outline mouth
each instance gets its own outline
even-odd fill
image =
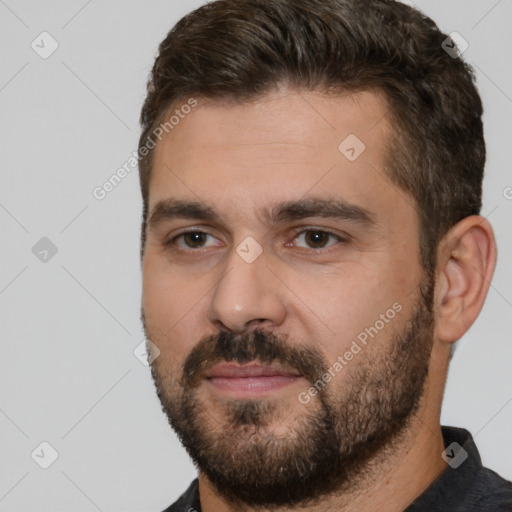
[[[241,365],[234,363],[221,363],[210,370],[205,379],[207,383],[217,391],[235,397],[255,397],[264,395],[278,390],[282,388],[287,387],[304,379],[302,375],[296,372],[273,366],[267,366],[255,363],[250,363],[245,365]]]

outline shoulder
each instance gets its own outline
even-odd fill
[[[475,504],[473,510],[477,511],[484,510],[490,512],[512,512],[512,482],[505,479],[492,470],[483,466],[478,473],[478,485],[481,498]]]
[[[490,469],[483,466],[481,458],[472,436],[466,429],[455,427],[442,426],[442,431],[445,447],[446,456],[445,461],[449,464],[438,477],[406,510],[410,512],[430,512],[434,511],[465,512],[512,512],[512,483]]]

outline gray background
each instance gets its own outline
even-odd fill
[[[153,1],[75,0],[71,1],[0,0],[0,41],[2,49],[0,76],[1,142],[0,226],[3,242],[0,246],[0,323],[2,346],[0,361],[0,511],[159,511],[171,503],[195,477],[195,471],[161,412],[147,368],[132,353],[144,338],[139,319],[140,290],[139,231],[141,206],[136,168],[100,202],[91,194],[131,157],[137,147],[139,111],[144,97],[146,81],[158,44],[176,21],[202,1]],[[484,105],[488,160],[483,212],[495,227],[499,251],[497,270],[483,312],[469,333],[460,341],[451,366],[443,412],[442,423],[467,427],[475,436],[485,464],[512,480],[510,429],[512,417],[512,347],[509,342],[512,323],[512,275],[509,265],[511,250],[512,180],[509,164],[512,103],[512,76],[509,51],[512,46],[512,0],[416,1],[446,32],[458,31],[470,44],[463,56],[474,64]],[[60,46],[45,60],[30,47],[33,40],[41,52],[51,49],[51,39],[40,40],[45,30]],[[51,462],[51,449],[38,446],[45,440],[59,453],[56,461],[46,470],[37,465]],[[47,241],[39,242],[45,236],[58,248],[53,256]]]

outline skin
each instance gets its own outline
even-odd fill
[[[159,201],[171,199],[196,201],[216,209],[218,221],[174,217],[148,225],[143,260],[143,308],[147,335],[160,349],[158,364],[172,374],[180,375],[185,358],[201,338],[225,330],[236,332],[258,328],[289,336],[289,343],[301,342],[317,349],[330,365],[346,352],[359,333],[373,324],[397,301],[404,309],[372,340],[371,345],[348,364],[357,365],[357,359],[385,352],[394,332],[403,329],[410,315],[423,274],[419,250],[418,220],[413,199],[389,182],[383,167],[391,128],[386,119],[387,103],[378,92],[353,93],[334,98],[314,92],[300,92],[284,89],[269,94],[254,103],[238,105],[200,100],[198,106],[157,144],[149,195],[149,219]],[[495,266],[496,249],[492,226],[482,217],[474,216],[463,219],[446,234],[439,246],[434,300],[435,326],[429,370],[420,407],[400,444],[376,455],[374,463],[352,492],[330,497],[307,508],[282,508],[273,510],[397,511],[409,505],[447,467],[440,455],[444,449],[440,426],[440,413],[451,345],[467,331],[481,310]],[[315,217],[270,223],[266,214],[274,204],[306,198],[341,199],[369,211],[376,222],[372,227],[346,219]],[[305,414],[305,407],[296,397],[311,385],[302,381],[273,392],[282,403],[283,413],[269,428],[277,435],[285,435],[293,421]],[[199,482],[202,511],[209,512],[235,511],[200,471]],[[349,134],[356,134],[367,148],[355,161],[349,161],[337,148]],[[202,248],[187,248],[183,236],[170,246],[164,243],[186,230],[210,233]],[[263,250],[254,262],[248,263],[235,251],[250,235]],[[325,249],[308,246],[305,229],[334,233]],[[219,392],[203,385],[197,390],[202,398],[218,405]],[[212,405],[208,411],[213,425],[223,425],[225,411]],[[342,371],[330,383],[334,392],[343,393],[346,376]]]

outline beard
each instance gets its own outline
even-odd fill
[[[389,343],[378,347],[368,346],[343,369],[344,379],[339,387],[335,388],[336,376],[326,387],[321,387],[308,404],[296,407],[289,401],[270,396],[256,399],[206,399],[205,393],[201,394],[201,383],[207,371],[220,362],[278,364],[282,369],[298,372],[313,385],[328,371],[329,366],[320,352],[309,346],[289,343],[286,337],[259,330],[236,334],[225,332],[203,338],[190,352],[183,364],[181,375],[174,374],[157,359],[152,363],[151,372],[163,411],[198,470],[212,483],[218,493],[236,508],[246,505],[255,507],[309,505],[319,503],[322,498],[355,489],[359,477],[372,467],[371,462],[399,442],[407,432],[409,424],[419,407],[428,370],[433,338],[433,296],[434,280],[427,276],[421,283],[419,296],[402,330],[394,332]]]

